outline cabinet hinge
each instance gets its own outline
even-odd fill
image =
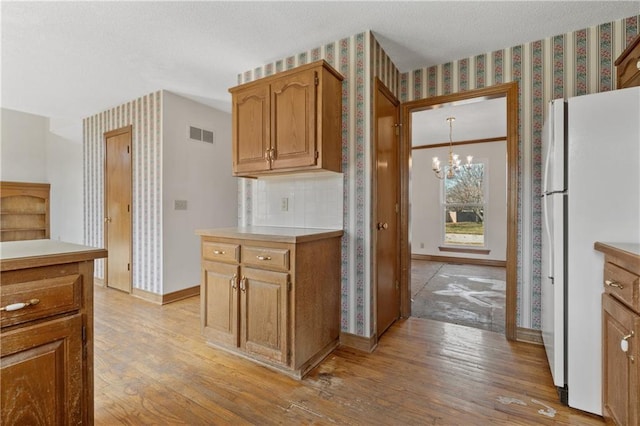
[[[130,263],[128,263],[127,266],[127,270],[130,271]]]
[[[395,205],[395,212],[398,213],[399,213],[399,205],[397,202]]]
[[[402,125],[401,123],[396,123],[393,125],[395,128],[395,135],[397,135],[397,137],[400,133],[400,129]]]
[[[287,291],[291,291],[292,289],[292,285],[291,281],[288,281],[287,284]]]
[[[315,71],[314,82],[316,86],[319,85],[319,80],[317,72],[316,73]]]
[[[86,342],[86,326],[82,326],[82,341],[85,342]]]
[[[399,290],[399,283],[396,279],[395,284],[396,291],[397,290]]]
[[[317,160],[319,157],[319,153],[317,150],[315,153],[315,159]]]
[[[130,146],[127,146],[127,154],[131,153],[130,152]]]

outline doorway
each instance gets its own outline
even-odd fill
[[[105,214],[104,227],[106,247],[109,253],[106,263],[105,280],[106,286],[126,292],[131,294],[132,282],[131,266],[132,250],[132,217],[131,213],[132,195],[132,181],[131,166],[132,126],[126,127],[104,133],[105,147]]]
[[[413,101],[402,105],[403,137],[401,167],[401,269],[402,276],[401,295],[402,317],[411,316],[411,246],[417,242],[410,240],[410,167],[412,159],[411,145],[412,125],[412,113],[428,109],[442,108],[447,105],[462,105],[485,100],[505,98],[506,106],[506,201],[507,208],[506,227],[505,295],[504,332],[506,337],[511,340],[517,339],[516,314],[516,302],[517,280],[516,272],[517,258],[517,164],[518,129],[517,117],[518,93],[517,83],[513,82],[465,92]]]
[[[374,227],[372,231],[375,257],[373,264],[373,271],[375,279],[376,334],[379,338],[400,316],[400,304],[399,267],[400,263],[399,252],[399,192],[400,188],[399,175],[400,138],[399,123],[399,102],[380,80],[376,78],[374,105],[375,104],[374,162],[376,169],[374,180],[374,196],[373,205],[376,206],[373,221]]]

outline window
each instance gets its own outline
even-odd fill
[[[485,173],[485,162],[475,162],[468,166],[461,166],[452,178],[447,177],[448,165],[445,169],[444,188],[444,221],[444,244],[469,247],[485,247],[485,188],[486,184]]]

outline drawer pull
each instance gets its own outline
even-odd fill
[[[214,250],[213,253],[217,255],[224,255],[225,253],[224,251],[218,250]]]
[[[269,256],[263,256],[259,255],[255,257],[258,258],[256,259],[263,261],[267,261],[271,260],[271,257]]]
[[[629,345],[628,339],[635,336],[633,331],[631,331],[631,333],[625,336],[624,335],[622,339],[620,342],[621,350],[626,353],[627,351],[628,353]]]
[[[242,292],[246,292],[246,277],[243,276],[240,281],[240,288]]]
[[[237,276],[235,273],[232,278],[230,280],[231,286],[234,291],[237,287],[237,283],[236,285],[237,280]]]
[[[618,288],[622,290],[624,287],[623,285],[611,280],[605,280],[605,284],[610,287],[614,287]]]
[[[0,311],[13,311],[22,309],[31,305],[35,305],[39,303],[39,299],[31,299],[30,301],[11,304],[10,304],[4,307],[0,307]]]

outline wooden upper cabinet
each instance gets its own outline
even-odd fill
[[[248,172],[266,171],[270,169],[268,154],[270,147],[270,118],[269,105],[270,101],[269,86],[262,85],[246,87],[234,93],[232,107],[233,169],[235,175],[241,175]]]
[[[233,99],[232,117],[233,157],[233,175],[238,176],[255,177],[268,174],[318,170],[341,171],[342,82],[343,77],[324,61],[319,61],[230,89]]]
[[[627,47],[615,61],[617,80],[617,89],[630,88],[628,87],[640,86],[640,33],[636,38],[631,41]]]

